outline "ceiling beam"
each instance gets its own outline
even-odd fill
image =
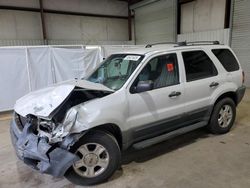
[[[142,0],[119,0],[117,1],[122,1],[129,2],[130,5],[137,3],[141,1],[144,1]]]
[[[65,11],[49,9],[43,9],[43,13],[59,14],[68,15],[82,16],[95,17],[109,18],[124,19],[128,19],[128,16],[124,16],[110,15],[99,14],[87,13],[77,12],[69,11]],[[23,11],[38,12],[40,13],[41,12],[40,8],[21,7],[13,6],[0,6],[0,9],[11,10]]]
[[[194,0],[178,0],[178,3],[181,4],[190,3],[188,2],[196,1]]]

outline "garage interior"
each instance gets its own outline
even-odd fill
[[[245,73],[245,85],[250,88],[250,11],[250,1],[246,0],[90,0],[12,0],[6,1],[0,0],[0,84],[1,88],[0,97],[0,188],[11,187],[78,187],[65,179],[54,178],[48,175],[37,173],[17,159],[11,143],[9,132],[9,125],[12,118],[13,107],[17,99],[30,92],[64,80],[78,78],[97,67],[103,60],[113,53],[143,47],[147,44],[166,41],[170,42],[191,41],[218,41],[223,44],[230,46],[236,54]],[[248,88],[244,97],[237,109],[236,122],[230,133],[218,136],[210,134],[204,129],[200,129],[150,147],[142,150],[135,150],[131,149],[123,154],[122,166],[112,177],[108,182],[93,187],[186,187],[195,188],[205,187],[209,188],[219,187],[246,188],[250,187],[250,109],[250,91]]]

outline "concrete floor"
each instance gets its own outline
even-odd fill
[[[132,151],[124,154],[122,169],[118,170],[109,182],[96,186],[99,188],[105,187],[114,188],[130,188],[135,187],[150,188],[154,187],[183,188],[199,188],[203,187],[210,188],[250,188],[250,90],[248,90],[243,102],[238,106],[236,123],[231,132],[225,135],[216,136],[208,133],[203,129],[198,130],[140,151]],[[48,175],[42,175],[29,168],[16,158],[10,142],[9,130],[9,121],[1,116],[0,127],[0,188],[11,187],[54,187],[63,187],[65,188],[78,187],[73,185],[65,179],[60,179],[54,178]]]

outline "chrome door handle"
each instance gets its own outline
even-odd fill
[[[170,93],[169,96],[170,98],[180,96],[181,94],[181,92],[178,92],[174,91]]]
[[[219,84],[218,82],[213,82],[208,86],[211,88],[217,87]]]

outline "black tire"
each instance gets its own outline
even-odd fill
[[[208,125],[208,129],[209,129],[211,133],[216,134],[224,134],[230,131],[230,130],[234,123],[236,115],[236,106],[234,101],[230,98],[224,98],[215,104],[210,120],[210,121]],[[220,110],[227,105],[231,107],[232,111],[232,118],[229,124],[224,127],[220,125],[218,120],[220,116]]]
[[[65,173],[65,177],[70,181],[75,184],[80,185],[92,185],[101,183],[107,181],[120,166],[121,162],[121,154],[119,146],[114,136],[108,133],[101,131],[96,131],[86,135],[78,142],[72,147],[72,152],[76,152],[79,147],[85,144],[92,143],[97,143],[104,147],[107,151],[109,156],[109,161],[108,165],[104,171],[100,174],[98,176],[92,177],[84,177],[77,174],[74,169],[73,166]]]

